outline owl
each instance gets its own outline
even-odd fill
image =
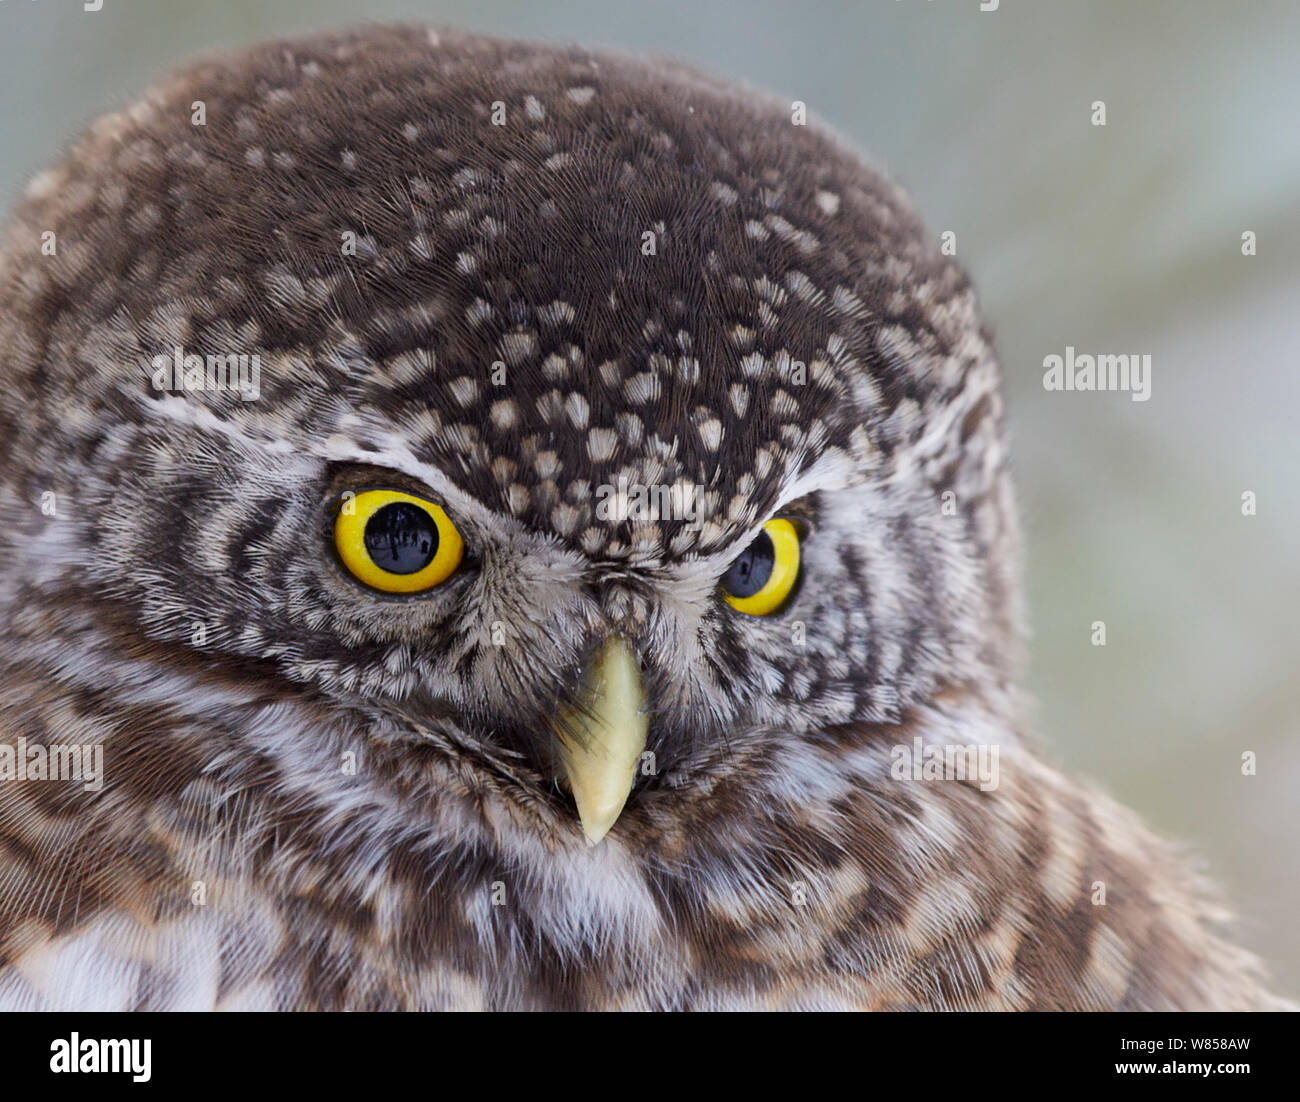
[[[996,359],[970,285],[893,184],[793,105],[664,61],[398,25],[282,41],[188,65],[127,109],[103,118],[20,200],[3,239],[0,297],[0,1005],[28,1009],[932,1009],[1241,1009],[1274,1006],[1254,959],[1228,941],[1226,911],[1184,858],[1106,797],[1053,769],[1020,720],[1017,535]]]

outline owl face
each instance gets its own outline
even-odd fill
[[[564,738],[600,741],[583,719],[607,705],[624,673],[645,723],[629,783],[631,817],[643,795],[704,783],[756,741],[816,739],[851,721],[889,722],[944,682],[998,679],[1012,634],[1006,547],[1011,538],[995,366],[963,277],[937,252],[893,186],[777,104],[680,72],[573,51],[515,53],[509,44],[467,39],[453,55],[425,37],[393,35],[384,48],[351,55],[333,39],[286,54],[269,47],[239,68],[214,60],[161,87],[136,110],[101,123],[21,210],[9,247],[29,277],[7,279],[6,343],[40,387],[9,447],[31,493],[55,480],[76,503],[64,528],[31,541],[31,575],[59,566],[68,595],[110,608],[165,665],[223,668],[273,696],[322,702],[384,746],[452,745],[465,768],[505,776],[519,799],[566,802]],[[255,357],[257,396],[218,387],[155,384],[165,357]],[[63,245],[51,264],[24,257],[31,227],[57,224]],[[37,326],[59,340],[38,357]],[[203,100],[207,124],[193,126],[190,104]]]

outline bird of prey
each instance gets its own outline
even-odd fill
[[[1051,767],[1021,721],[1018,545],[997,361],[970,284],[895,185],[793,104],[665,61],[398,25],[286,40],[190,64],[122,111],[103,117],[16,205],[0,257],[0,1006],[42,1009],[1241,1009],[1274,1005],[1254,960],[1225,934],[1226,912],[1184,858],[1113,801]]]

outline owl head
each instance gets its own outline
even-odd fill
[[[56,167],[33,182],[7,233],[1,287],[0,499],[12,626],[97,666],[100,678],[169,692],[181,707],[219,717],[257,701],[258,721],[237,734],[304,760],[318,751],[306,712],[349,727],[390,764],[437,753],[466,779],[588,841],[673,814],[674,803],[738,770],[770,779],[763,757],[899,717],[950,685],[1004,685],[1015,634],[1014,541],[996,364],[967,282],[892,185],[807,118],[805,110],[667,63],[398,26],[277,43],[186,67],[127,110],[102,118]],[[111,620],[113,644],[90,645],[88,631]]]

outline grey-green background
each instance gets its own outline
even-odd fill
[[[1300,4],[1225,0],[1002,0],[998,11],[981,13],[978,0],[843,0],[818,3],[594,0],[109,0],[94,14],[72,0],[0,0],[0,193],[7,204],[86,122],[135,96],[155,75],[199,51],[355,22],[410,18],[510,35],[664,52],[802,101],[906,185],[934,230],[955,230],[959,258],[974,275],[1005,364],[1027,556],[1032,632],[1028,685],[1037,700],[1033,724],[1065,766],[1098,779],[1166,834],[1189,840],[1243,913],[1244,939],[1269,961],[1284,992],[1300,992],[1300,847],[1297,843],[1300,559],[1300,448],[1297,444],[1300,277]],[[1070,344],[1080,351],[1152,354],[1152,396],[1044,392],[1042,358]],[[1107,622],[1107,646],[1090,645],[1092,621]],[[1092,101],[1106,101],[1107,126],[1090,125]],[[1258,754],[1258,776],[1241,776],[1242,752]],[[1241,256],[1241,233],[1257,233],[1258,256]],[[1258,516],[1241,515],[1244,490],[1258,495]]]

